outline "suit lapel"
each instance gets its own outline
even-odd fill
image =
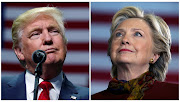
[[[8,96],[8,99],[15,100],[27,100],[26,93],[25,77],[25,72],[23,73],[18,76],[14,78],[12,78],[12,80],[7,83],[6,96]],[[63,76],[64,78],[62,84],[61,90],[60,93],[59,100],[71,100],[78,99],[76,100],[80,99],[80,96],[76,88],[77,87],[73,85],[66,77],[64,73],[63,72]]]
[[[78,93],[75,86],[67,79],[64,73],[63,74],[64,80],[63,80],[60,94],[59,99],[62,100],[69,100],[74,99],[72,100],[76,99],[79,99],[80,97],[78,94]]]
[[[26,96],[26,92],[25,77],[25,72],[16,77],[11,80],[8,84],[7,92],[8,96],[8,98],[15,100],[26,100],[27,99]]]

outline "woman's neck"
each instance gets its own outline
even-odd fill
[[[122,65],[118,65],[117,68],[117,79],[120,80],[124,80],[128,81],[139,77],[141,75],[149,70],[149,64],[145,65],[142,66],[141,64],[141,66],[129,64],[120,64]]]

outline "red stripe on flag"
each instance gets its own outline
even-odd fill
[[[100,71],[96,71],[95,70],[91,71],[91,79],[92,81],[99,80],[106,81],[107,80],[111,80],[110,72],[101,70]],[[95,69],[97,68],[92,68]]]
[[[70,43],[67,45],[67,49],[70,50],[84,51],[89,51],[89,43]]]
[[[108,42],[98,42],[92,41],[91,47],[92,45],[91,49],[92,47],[92,51],[107,51],[108,49]]]
[[[14,3],[5,3],[6,6],[17,7],[48,7],[46,6],[51,7],[69,7],[67,8],[72,7],[89,7],[89,3],[88,2],[80,3],[75,3],[77,2],[73,3],[65,3],[67,2],[56,3],[48,2],[44,3],[40,2],[32,3],[26,3],[22,2],[24,3],[20,2],[16,3],[18,2]]]
[[[101,23],[109,23],[110,24],[112,20],[112,18],[114,14],[108,13],[110,14],[106,13],[94,12],[91,13],[92,18],[91,22],[92,20],[92,23],[98,23],[96,22]],[[173,16],[159,15],[161,17],[165,20],[168,25],[171,24],[178,25],[179,23],[179,17],[177,16]]]
[[[108,41],[107,43],[105,42],[95,42],[93,41],[91,45],[92,45],[92,51],[107,51],[108,47]],[[179,45],[175,43],[176,44],[172,44],[171,49],[171,53],[175,53],[178,54],[179,52]]]
[[[65,23],[65,28],[70,29],[89,29],[89,21],[69,21]],[[4,26],[10,28],[12,27],[13,21],[9,20],[7,20],[6,19],[5,24]]]
[[[89,43],[68,43],[67,48],[68,50],[77,51],[89,51]],[[5,42],[4,44],[4,48],[8,49],[12,49],[12,47],[13,43],[11,42]]]
[[[89,29],[89,21],[68,21],[66,25],[65,23],[65,28],[71,28],[76,29],[74,28],[79,29],[77,28],[85,29]]]
[[[63,67],[63,71],[66,72],[70,72],[74,73],[78,72],[89,73],[89,66],[87,65],[64,65]],[[14,72],[19,71],[24,71],[24,68],[19,64],[11,64],[7,63],[6,65],[6,63],[2,63],[1,66],[2,73],[4,71],[16,71]]]
[[[95,71],[91,71],[91,79],[92,81],[96,81],[98,80],[101,81],[99,80],[104,81],[111,80],[110,72],[106,71],[97,71],[93,70]],[[166,76],[166,80],[164,81],[169,82],[173,82],[178,83],[179,81],[179,75],[178,71],[176,72],[168,72],[168,74]],[[95,69],[97,68],[92,68]]]

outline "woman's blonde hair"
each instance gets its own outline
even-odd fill
[[[136,7],[130,6],[131,7],[127,7],[123,8],[120,10],[113,16],[111,28],[110,30],[111,36],[108,41],[108,51],[107,53],[109,57],[111,52],[110,52],[112,40],[112,35],[113,33],[120,23],[121,23],[125,20],[131,18],[139,18],[144,20],[148,24],[152,31],[153,44],[154,44],[153,52],[160,55],[160,56],[157,61],[153,64],[150,64],[150,66],[149,71],[153,72],[155,76],[156,80],[160,81],[164,81],[165,79],[168,68],[168,65],[171,59],[171,54],[170,50],[171,46],[171,37],[170,30],[168,26],[164,20],[160,17],[153,14],[144,14],[144,12],[140,9]],[[117,69],[116,64],[115,66],[111,60],[112,64],[111,75],[113,77],[117,77]]]
[[[64,40],[65,44],[67,44],[67,40],[64,34],[65,33],[65,29],[64,25],[62,12],[55,7],[41,7],[37,8],[31,9],[22,14],[15,19],[17,20],[14,20],[12,27],[12,35],[13,47],[12,47],[13,49],[20,46],[21,45],[20,41],[21,43],[21,35],[22,37],[24,27],[28,25],[28,24],[34,20],[39,16],[42,15],[46,15],[51,17],[58,23],[61,33],[62,36]],[[25,61],[21,61],[20,59],[20,62],[23,66],[24,68],[26,64]]]

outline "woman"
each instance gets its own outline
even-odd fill
[[[171,37],[169,28],[165,21],[161,18],[152,14],[144,14],[143,11],[135,7],[125,7],[117,12],[114,16],[112,20],[111,32],[111,36],[108,42],[109,46],[108,51],[108,56],[110,56],[112,64],[112,68],[111,73],[112,79],[109,83],[109,85],[107,89],[101,92],[92,95],[92,99],[178,99],[179,95],[178,94],[178,85],[164,82],[168,68],[168,65],[171,58],[170,48],[171,46]]]

